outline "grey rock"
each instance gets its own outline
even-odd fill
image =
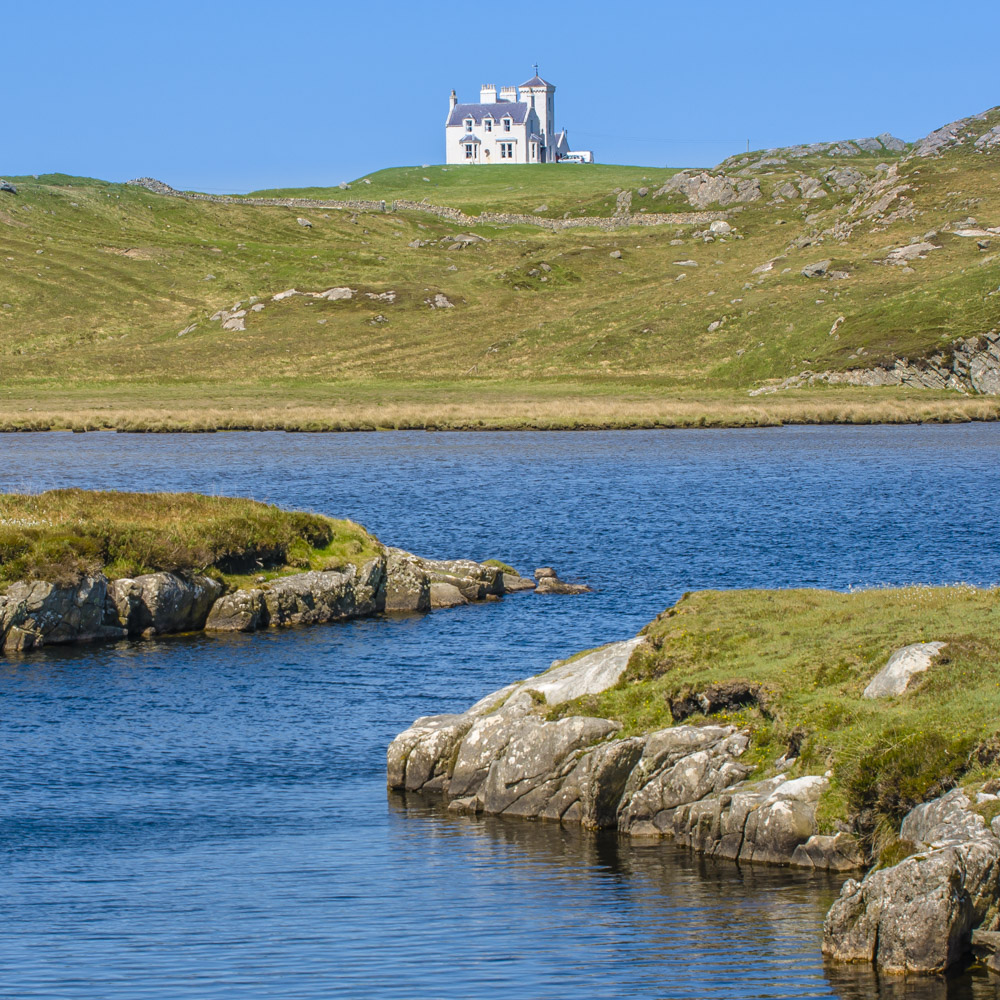
[[[972,932],[995,910],[1000,899],[1000,840],[987,828],[982,817],[971,811],[971,804],[961,789],[956,789],[941,798],[917,807],[904,819],[899,835],[914,842],[922,851],[891,867],[871,872],[860,881],[848,880],[827,916],[824,926],[823,953],[843,961],[869,961],[888,972],[941,972],[957,962],[970,949]]]
[[[855,145],[862,150],[866,152],[875,152],[880,153],[884,148],[882,143],[878,138],[865,138],[853,140]]]
[[[387,577],[384,609],[388,612],[424,612],[430,610],[430,577],[416,556],[397,548],[387,548]]]
[[[425,300],[425,304],[427,304],[433,309],[448,309],[453,308],[453,304],[443,293],[436,293],[433,297]]]
[[[266,626],[268,620],[266,605],[263,598],[263,590],[255,589],[239,590],[218,599],[213,605],[204,626],[207,631],[251,632]]]
[[[889,133],[882,133],[877,138],[884,148],[890,151],[897,152],[904,152],[908,147],[907,143],[893,136]]]
[[[515,574],[503,573],[502,578],[504,592],[511,593],[535,589],[536,585],[535,581]]]
[[[450,583],[440,582],[432,582],[430,588],[430,600],[431,608],[447,608],[469,604],[468,600],[457,587]]]
[[[385,586],[386,562],[379,558],[365,564],[360,570],[350,565],[341,570],[313,571],[272,580],[262,586],[262,597],[270,626],[309,625],[370,615],[380,610]]]
[[[437,583],[448,584],[458,589],[467,601],[479,601],[496,596],[500,596],[504,593],[503,572],[498,567],[485,565],[469,560],[442,560],[420,559],[419,562],[432,584]]]
[[[832,260],[823,260],[808,265],[802,269],[801,273],[806,277],[812,278],[826,275],[832,263]]]
[[[125,636],[124,629],[107,615],[108,582],[103,575],[84,576],[77,584],[58,586],[42,581],[15,582],[8,587],[0,605],[0,650],[27,650],[47,645]]]
[[[818,179],[811,177],[804,177],[799,180],[798,185],[802,197],[807,200],[813,200],[826,197],[827,193]]]
[[[3,179],[0,179],[0,192],[4,192],[17,195],[17,187],[13,184]]]
[[[735,203],[745,203],[759,200],[762,196],[759,178],[734,179],[723,174],[711,174],[704,172],[693,174],[683,171],[671,178],[654,194],[655,198],[675,191],[684,195],[692,206],[703,209],[713,204],[725,205]]]
[[[549,723],[535,718],[525,718],[518,723],[503,756],[492,764],[480,792],[484,809],[487,813],[535,817],[555,808],[554,801],[566,778],[578,762],[577,752],[602,740],[619,728],[618,724],[602,719],[574,716]]]
[[[300,217],[296,219],[298,225],[304,228],[312,228],[313,226],[312,222],[306,218]]]
[[[732,231],[732,227],[728,222],[721,220],[715,220],[710,225],[710,231],[717,235],[729,235]]]
[[[907,690],[914,676],[927,670],[947,644],[943,642],[927,642],[908,645],[893,653],[886,664],[865,688],[862,697],[872,699],[901,695]]]
[[[387,782],[390,789],[406,790],[443,791],[447,786],[449,764],[455,750],[473,722],[473,716],[469,713],[421,717],[408,729],[395,738],[389,748],[387,756]]]
[[[543,577],[537,581],[536,589],[536,593],[541,594],[548,594],[569,595],[589,593],[593,591],[590,587],[584,584],[574,584],[565,582],[558,578],[548,577]]]
[[[815,834],[794,849],[791,859],[792,864],[799,867],[810,867],[825,870],[845,872],[860,869],[864,866],[864,856],[858,841],[850,834],[842,831],[832,835]]]
[[[614,259],[622,259],[623,255],[620,250],[615,250],[611,252],[610,251],[609,256]]]
[[[130,634],[144,633],[162,634],[197,630],[203,627],[212,606],[223,591],[222,584],[208,577],[197,575],[185,579],[174,573],[159,572],[115,581],[115,604],[119,607],[119,594],[126,594],[125,602],[128,609],[128,618],[121,621]]]

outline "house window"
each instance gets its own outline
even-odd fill
[[[491,119],[485,119],[484,122],[484,127],[486,132],[492,132],[492,128],[493,122]]]
[[[509,118],[504,118],[503,120],[504,132],[511,132],[511,128],[512,120]]]
[[[537,159],[537,144],[532,143],[531,148],[531,154],[533,159]]]
[[[473,119],[465,119],[465,131],[471,133],[473,129]]]
[[[500,145],[501,159],[513,159],[514,155],[513,150],[515,145],[511,142],[501,142]]]
[[[465,159],[474,159],[474,144],[469,143],[465,145]]]

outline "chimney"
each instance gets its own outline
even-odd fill
[[[450,95],[450,109],[452,110],[456,107],[457,103],[457,97],[456,92],[453,88]]]
[[[501,101],[517,102],[517,91],[515,86],[506,86],[501,88],[499,95],[500,102]]]
[[[482,85],[480,93],[480,103],[487,104],[497,103],[497,89],[495,85],[489,84],[491,85]]]

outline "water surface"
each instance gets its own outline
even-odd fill
[[[4,872],[0,906],[0,996],[54,998],[587,997],[994,997],[997,990],[981,973],[928,982],[877,980],[867,971],[825,967],[818,949],[822,915],[839,888],[838,877],[709,861],[665,845],[641,846],[542,824],[453,818],[419,799],[385,796],[384,753],[388,741],[417,715],[462,709],[482,694],[576,650],[630,635],[686,590],[703,587],[872,585],[1000,581],[998,425],[607,433],[86,435],[0,436],[0,489],[89,488],[170,489],[241,495],[357,519],[386,541],[431,556],[501,557],[526,570],[547,563],[598,588],[581,598],[513,596],[496,605],[250,636],[199,636],[45,651],[0,661],[1,735],[6,766],[0,779],[0,842]]]

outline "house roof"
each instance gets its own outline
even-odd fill
[[[461,143],[481,143],[480,139],[472,133],[464,133],[457,136],[457,140]]]
[[[532,79],[520,85],[522,88],[533,87],[550,87],[554,89],[554,85],[546,81],[536,74]]]
[[[449,126],[461,126],[466,118],[472,118],[476,124],[481,124],[484,118],[492,118],[497,121],[505,117],[510,117],[514,124],[523,124],[528,112],[528,104],[519,102],[499,102],[486,104],[459,104],[451,111],[447,124]]]
[[[532,133],[527,137],[531,141],[544,142],[541,136],[536,133]]]

